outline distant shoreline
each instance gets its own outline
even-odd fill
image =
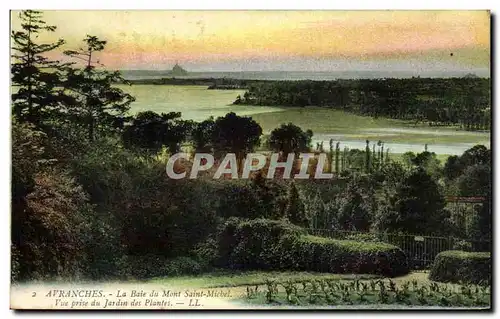
[[[398,79],[402,80],[407,79],[412,79],[412,77],[407,78],[392,77],[370,78],[354,78],[322,79],[290,79],[286,78],[282,79],[249,79],[221,77],[169,77],[147,78],[137,78],[131,79],[124,76],[127,82],[137,85],[169,85],[192,86],[208,86],[208,89],[235,90],[247,89],[249,85],[257,83],[288,82],[304,81],[319,82],[344,82],[357,81],[394,79]],[[440,79],[465,78],[462,76],[457,76],[455,77],[413,77],[414,78],[439,80]],[[483,77],[480,79],[491,79],[487,77]]]
[[[227,78],[180,78],[173,77],[169,78],[143,79],[128,79],[127,81],[132,84],[139,85],[159,85],[202,86],[208,86],[208,89],[224,89],[228,90],[235,89],[241,90],[242,89],[247,89],[249,84],[256,83],[271,82],[275,82],[275,80],[250,80]]]

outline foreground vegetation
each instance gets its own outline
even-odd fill
[[[301,282],[305,280],[321,279],[330,280],[351,280],[358,279],[362,280],[379,279],[381,276],[364,274],[363,275],[322,273],[312,272],[290,271],[276,271],[248,270],[244,271],[234,270],[219,269],[195,275],[185,276],[164,276],[146,280],[145,283],[158,284],[167,286],[178,287],[220,288],[229,287],[241,288],[248,286],[258,286],[263,285],[270,280],[280,282],[288,281],[293,282]]]
[[[474,285],[468,285],[456,286],[436,283],[422,284],[416,280],[397,283],[391,280],[372,280],[368,281],[356,280],[344,282],[336,280],[317,279],[315,280],[304,280],[300,282],[280,281],[268,281],[264,287],[247,288],[247,295],[244,301],[251,304],[262,305],[268,304],[275,305],[304,306],[331,306],[377,304],[384,304],[414,306],[470,307],[485,307],[489,308],[491,299],[491,291],[489,287]]]
[[[490,284],[492,271],[491,262],[491,257],[489,252],[476,252],[454,251],[445,251],[438,254],[435,259],[429,278],[436,281],[447,282],[466,282],[476,284]]]

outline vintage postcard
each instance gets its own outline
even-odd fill
[[[97,11],[11,10],[11,278],[11,309],[91,310],[320,309],[460,309],[491,310],[492,190],[490,39],[490,11],[217,11],[115,10]]]

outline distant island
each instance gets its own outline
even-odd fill
[[[172,70],[167,72],[167,75],[176,76],[183,76],[188,75],[188,72],[176,63]]]

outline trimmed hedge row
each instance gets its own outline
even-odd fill
[[[386,276],[397,276],[409,273],[407,260],[403,251],[397,247],[386,243],[374,243],[338,240],[307,235],[304,229],[284,221],[262,219],[246,220],[231,218],[220,227],[216,235],[199,250],[203,252],[205,256],[214,256],[213,263],[219,267],[238,269],[262,269],[273,270],[282,269],[339,273],[380,274]]]
[[[409,273],[409,267],[405,253],[399,248],[390,244],[379,242],[362,242],[347,240],[338,240],[327,238],[311,236],[302,236],[298,242],[298,247],[295,251],[298,255],[296,256],[300,263],[300,269],[322,272],[343,273],[379,274],[391,277],[403,275]]]
[[[435,259],[428,278],[435,281],[445,282],[460,283],[458,282],[477,284],[481,283],[490,284],[491,280],[491,257],[489,252],[476,252],[454,251],[445,251],[438,254]]]

